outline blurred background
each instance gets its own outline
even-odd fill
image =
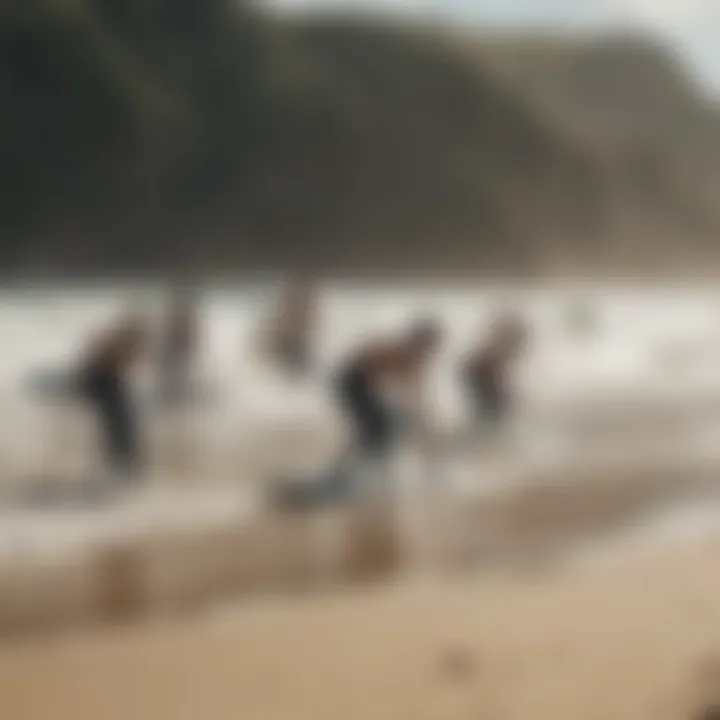
[[[103,0],[7,0],[2,7],[2,266],[6,272],[94,274],[191,272],[207,274],[292,267],[347,274],[437,273],[535,276],[558,272],[699,270],[715,257],[719,156],[717,97],[720,80],[716,3],[632,0],[433,2],[288,0],[264,3]]]
[[[720,253],[720,4],[712,0],[1,0],[0,19],[0,698],[10,720],[251,718],[255,720],[448,718],[673,720],[720,717],[720,586],[716,575],[720,501],[720,293],[714,285]]]

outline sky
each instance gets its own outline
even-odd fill
[[[582,27],[621,27],[655,31],[675,45],[680,53],[689,61],[703,84],[720,96],[720,0],[266,0],[277,7],[294,11],[322,7],[357,9],[372,8],[394,12],[432,12],[456,21],[486,25],[563,28]]]

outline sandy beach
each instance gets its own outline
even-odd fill
[[[267,484],[291,471],[299,476],[326,467],[342,442],[343,430],[322,387],[299,387],[235,362],[237,313],[217,317],[213,358],[223,359],[224,402],[171,418],[149,412],[148,445],[151,470],[141,486],[97,507],[63,500],[63,493],[87,476],[93,440],[86,418],[66,407],[32,404],[17,390],[22,371],[46,355],[47,347],[15,359],[6,373],[8,386],[0,486],[5,504],[0,522],[0,707],[10,720],[250,718],[254,720],[395,719],[628,720],[692,718],[720,684],[720,585],[715,574],[720,514],[719,379],[710,353],[690,352],[702,368],[655,367],[654,308],[639,339],[620,307],[612,328],[593,345],[566,346],[549,312],[506,445],[463,449],[457,441],[463,418],[451,374],[459,345],[441,359],[437,383],[438,435],[397,461],[388,478],[405,491],[394,506],[342,508],[295,518],[280,515],[267,505]],[[57,507],[15,507],[10,501],[34,487],[59,491]],[[344,309],[334,325],[350,346],[363,330]],[[462,304],[458,301],[452,324],[460,341]],[[74,334],[66,327],[57,337],[58,347]],[[685,316],[673,326],[679,337],[686,329]],[[671,334],[658,318],[658,337]]]
[[[0,720],[720,720],[720,283],[720,0],[0,0],[0,179]]]
[[[5,715],[13,720],[178,719],[251,717],[256,720],[294,719],[497,718],[511,720],[576,720],[582,718],[629,720],[671,720],[699,717],[698,711],[720,687],[720,584],[716,571],[720,547],[715,539],[614,552],[544,572],[493,575],[480,579],[415,583],[291,599],[283,596],[251,601],[191,620],[112,630],[73,639],[6,645],[0,652],[0,691]]]

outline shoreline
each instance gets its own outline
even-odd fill
[[[532,482],[445,490],[440,486],[412,490],[396,507],[387,505],[332,509],[328,512],[285,516],[262,510],[261,487],[200,489],[155,486],[137,492],[115,504],[96,509],[38,512],[17,516],[9,528],[2,565],[5,589],[0,597],[0,636],[21,638],[129,622],[154,623],[159,618],[194,612],[245,598],[284,592],[295,598],[349,585],[401,583],[414,576],[448,578],[530,570],[542,572],[613,548],[633,548],[633,534],[645,532],[645,546],[674,537],[673,517],[704,515],[707,534],[720,520],[720,467],[717,460],[683,459],[670,466],[661,457],[652,463],[601,468],[596,466],[536,469]]]
[[[108,630],[52,642],[7,645],[0,649],[0,692],[8,716],[18,720],[167,719],[226,718],[333,720],[338,717],[386,720],[409,717],[425,720],[476,717],[546,720],[611,717],[615,720],[672,720],[696,717],[700,707],[714,699],[720,654],[720,585],[716,571],[719,550],[718,534],[707,540],[613,554],[611,558],[555,569],[550,572],[401,584],[361,591],[350,589],[302,598],[255,599],[190,619]]]

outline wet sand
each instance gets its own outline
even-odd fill
[[[374,581],[402,583],[413,577],[444,578],[502,570],[543,572],[562,565],[591,548],[646,527],[676,510],[717,506],[720,520],[720,465],[685,457],[670,465],[663,456],[639,466],[569,467],[560,475],[555,467],[527,475],[522,483],[492,488],[446,489],[440,484],[410,493],[399,504],[335,509],[328,512],[286,516],[262,508],[261,497],[245,489],[156,487],[138,491],[105,508],[37,511],[5,515],[0,571],[4,588],[0,596],[0,638],[80,628],[130,620],[136,622],[212,608],[230,600],[284,593],[297,597]],[[656,532],[659,541],[668,531]]]
[[[101,625],[120,619],[147,622],[238,598],[284,593],[316,593],[376,579],[402,583],[410,576],[445,577],[496,569],[551,568],[593,545],[653,523],[653,518],[685,506],[720,503],[720,449],[711,430],[716,414],[695,401],[685,408],[665,402],[620,417],[613,408],[593,407],[593,430],[584,430],[586,443],[567,437],[565,448],[546,455],[529,446],[463,449],[442,440],[415,451],[416,464],[408,475],[411,487],[396,507],[379,512],[338,509],[316,517],[286,518],[268,508],[264,488],[290,468],[325,466],[341,441],[336,428],[269,421],[237,435],[234,427],[221,434],[222,422],[204,427],[204,416],[161,417],[152,423],[148,447],[152,468],[146,486],[123,495],[112,505],[12,511],[0,506],[0,638]],[[39,476],[15,475],[0,464],[0,483],[6,496],[35,484],[56,489],[84,477],[77,469],[89,437],[81,417],[70,418],[62,406],[50,421],[55,430],[65,430],[40,465],[53,471]],[[609,432],[598,430],[597,417]]]
[[[716,540],[616,554],[545,573],[401,585],[361,592],[343,591],[299,600],[282,597],[251,601],[193,620],[122,629],[50,643],[7,645],[0,650],[0,690],[4,715],[15,720],[126,720],[186,720],[248,717],[257,720],[415,719],[492,718],[511,720],[678,720],[698,717],[698,710],[720,687],[720,583],[717,572],[720,545]]]

